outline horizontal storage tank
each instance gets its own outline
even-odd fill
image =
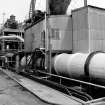
[[[54,66],[55,70],[58,75],[66,76],[71,78],[82,79],[86,77],[95,79],[96,80],[97,78],[98,82],[100,80],[105,82],[104,78],[105,80],[105,53],[103,52],[94,52],[89,54],[87,53],[88,54],[83,53],[67,54],[61,54],[55,57],[54,60],[55,58],[54,62]]]
[[[92,58],[89,65],[89,73],[90,77],[92,77],[102,81],[105,81],[105,53],[97,53],[99,54],[95,54]]]
[[[60,74],[67,76],[68,77],[70,77],[73,78],[71,77],[75,78],[73,77],[77,78],[78,77],[79,78],[84,76],[84,66],[86,59],[88,55],[89,54],[77,53],[75,54],[61,54],[55,57],[55,63],[54,61],[55,72],[56,70],[57,74],[62,75]]]

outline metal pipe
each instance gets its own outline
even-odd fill
[[[45,69],[48,69],[49,68],[48,63],[48,57],[47,52],[49,49],[49,45],[50,41],[49,43],[48,29],[48,19],[47,14],[49,14],[49,0],[46,0],[46,5],[45,18],[45,40],[46,38],[45,43]]]
[[[47,44],[48,40],[47,29],[47,13],[45,11],[45,69],[47,69],[47,53],[48,45],[47,47],[48,43]]]
[[[100,88],[105,89],[105,86],[100,85],[87,82],[75,79],[65,77],[53,74],[48,73],[38,70],[37,71],[41,73],[50,75],[55,77],[59,77],[60,78],[65,79],[76,82],[88,85]]]
[[[90,105],[92,103],[100,102],[101,101],[105,101],[105,97],[101,97],[103,98],[100,98],[92,100],[85,102],[85,105]]]

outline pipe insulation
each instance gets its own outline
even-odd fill
[[[22,66],[26,66],[27,63],[28,65],[29,61],[30,63],[31,57],[29,54],[26,58],[26,56],[22,57],[21,61],[20,62],[21,67]]]
[[[54,57],[53,56],[51,63],[52,61],[52,73],[53,71],[57,73],[57,75],[60,75],[65,76],[70,78],[81,79],[87,78],[92,79],[96,81],[100,81],[104,83],[105,83],[105,53],[100,51],[95,51],[97,52],[87,53],[82,53],[68,54],[64,53],[57,55]],[[35,64],[38,69],[44,69],[45,61],[44,63],[45,59],[40,57],[36,59],[36,64]],[[31,58],[31,57],[29,54],[26,59],[26,56],[24,56],[21,60],[20,65],[22,66],[26,66],[26,60],[27,58],[27,63],[29,63]]]
[[[103,80],[105,79],[105,53],[97,53],[96,55],[95,53],[91,60],[89,66],[89,73],[90,77],[91,77]]]
[[[55,56],[54,61],[54,66],[55,70],[58,75],[66,75],[67,77],[74,78],[83,79],[81,78],[87,77],[96,79],[103,80],[105,79],[105,53],[103,52],[94,52],[92,53],[81,53],[69,54],[65,54],[65,53]]]
[[[84,64],[88,55],[89,54],[76,53],[74,54],[61,54],[55,57],[54,65],[55,71],[56,71],[58,75],[64,75],[68,77],[69,77],[73,78],[71,77],[76,78],[78,77],[79,78],[83,76],[84,76],[85,72],[84,74]]]

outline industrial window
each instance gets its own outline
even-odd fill
[[[60,40],[60,30],[58,29],[51,29],[52,35],[51,33],[51,38],[54,40]]]

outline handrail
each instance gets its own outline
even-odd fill
[[[52,76],[57,77],[64,79],[71,80],[69,81],[74,81],[80,83],[92,86],[100,88],[105,89],[105,86],[100,85],[91,83],[89,82],[87,82],[75,79],[65,77],[53,74],[48,73],[38,70],[37,69],[38,72]]]

